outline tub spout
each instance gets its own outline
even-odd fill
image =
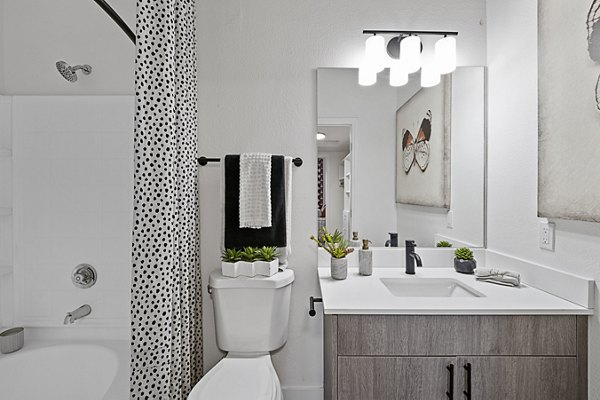
[[[66,314],[64,321],[64,325],[72,324],[73,323],[77,320],[87,316],[91,313],[92,309],[90,308],[92,307],[87,304],[85,304],[73,311]]]

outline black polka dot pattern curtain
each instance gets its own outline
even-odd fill
[[[184,400],[202,374],[201,282],[199,261],[197,163],[197,98],[195,21],[194,0],[138,0],[136,22],[137,33],[135,83],[136,105],[134,145],[134,222],[132,252],[131,326],[132,330],[130,378],[130,399]]]

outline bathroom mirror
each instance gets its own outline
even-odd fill
[[[485,67],[459,67],[434,88],[421,88],[419,73],[411,74],[408,84],[400,87],[390,87],[388,70],[378,74],[378,83],[367,87],[358,85],[358,70],[349,68],[319,68],[317,72],[317,123],[318,181],[317,215],[319,227],[326,226],[331,231],[339,228],[349,239],[352,231],[358,231],[360,239],[370,239],[374,246],[383,246],[391,233],[398,233],[399,246],[403,246],[404,240],[414,239],[420,247],[434,247],[439,240],[447,240],[455,246],[485,247],[485,150],[486,146],[485,113]]]

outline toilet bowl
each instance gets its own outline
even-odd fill
[[[281,387],[269,354],[251,357],[227,354],[229,355],[214,366],[193,389],[187,400],[206,400],[210,399],[229,400],[238,400],[242,399],[255,400],[282,400]]]
[[[270,277],[225,277],[217,271],[211,273],[209,280],[209,289],[213,303],[217,344],[221,350],[228,352],[227,356],[216,364],[195,386],[189,395],[188,400],[283,400],[279,379],[271,361],[270,352],[282,347],[287,339],[291,290],[294,274],[292,270],[287,269]]]

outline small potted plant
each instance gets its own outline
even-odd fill
[[[263,246],[263,247],[256,249],[256,255],[258,259],[254,262],[255,266],[255,270],[256,274],[267,276],[271,276],[277,272],[279,267],[279,261],[277,257],[277,247],[269,247]]]
[[[255,248],[250,246],[246,246],[248,247],[244,247],[240,254],[241,259],[239,263],[239,274],[245,276],[252,277],[256,275],[254,267],[254,263],[257,259],[257,252]]]
[[[236,277],[239,275],[238,268],[238,264],[241,259],[241,251],[237,249],[223,249],[221,260],[222,260],[222,275],[230,277]]]
[[[447,248],[452,247],[452,243],[451,243],[447,241],[442,240],[438,242],[437,241],[436,247],[441,248]]]
[[[346,255],[353,252],[353,248],[349,247],[341,232],[336,229],[334,233],[330,234],[324,226],[318,239],[314,235],[310,238],[331,255],[331,276],[333,279],[342,280],[347,278],[347,260]]]
[[[457,272],[467,274],[473,274],[476,267],[476,260],[474,259],[473,252],[469,248],[463,247],[455,250],[454,267]]]

